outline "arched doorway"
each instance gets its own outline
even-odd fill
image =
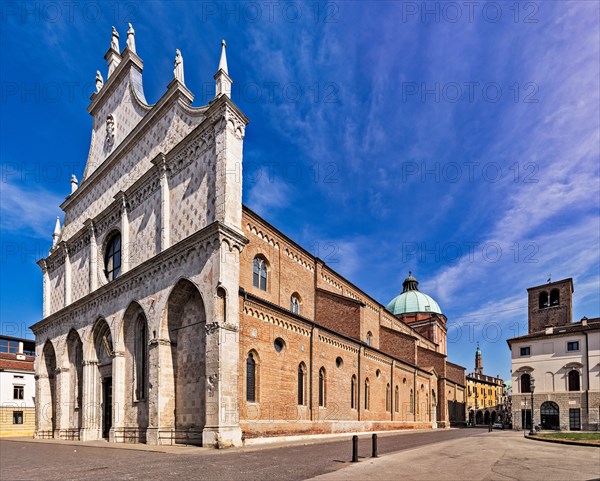
[[[43,347],[42,358],[40,366],[40,374],[38,379],[39,385],[38,416],[38,427],[37,425],[38,437],[44,438],[53,437],[56,429],[56,418],[57,414],[56,397],[56,380],[55,376],[57,367],[55,351],[53,344],[48,340]]]
[[[487,425],[490,423],[490,412],[486,410],[484,416],[484,424]]]
[[[73,328],[67,337],[67,354],[69,365],[68,373],[69,379],[69,430],[67,436],[74,439],[79,439],[82,426],[83,412],[82,396],[83,394],[83,345],[79,334]]]
[[[496,422],[497,420],[497,415],[496,411],[492,411],[491,416],[491,422],[492,424]]]
[[[111,430],[113,426],[113,401],[112,363],[114,356],[114,351],[111,330],[106,320],[100,319],[93,328],[93,354],[98,371],[96,396],[96,401],[100,407],[98,415],[95,419],[100,422],[97,427],[102,438],[109,439]]]
[[[170,380],[161,388],[168,402],[164,405],[162,418],[166,421],[162,428],[166,428],[174,433],[174,442],[201,444],[206,415],[205,406],[206,368],[205,364],[206,342],[206,315],[203,301],[197,287],[188,280],[182,279],[176,284],[169,297],[166,309],[166,327],[168,331],[164,334],[170,342],[170,358],[165,360],[166,368],[172,370],[172,375],[165,378]]]
[[[557,404],[551,401],[543,402],[540,408],[541,420],[541,425],[542,429],[551,430],[560,430],[559,408]]]
[[[483,424],[483,415],[481,411],[477,411],[476,416],[476,424],[478,425]]]

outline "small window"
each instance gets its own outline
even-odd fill
[[[410,399],[410,404],[409,408],[411,413],[414,413],[414,394],[412,388],[410,391],[410,396],[409,401]]]
[[[378,379],[379,377],[380,379],[381,373],[380,369],[377,369],[376,372],[376,376]]]
[[[366,344],[370,346],[372,345],[373,339],[373,335],[371,331],[370,330],[367,334],[366,339]]]
[[[531,353],[529,345],[528,347],[521,347],[520,350],[520,356],[529,356]]]
[[[263,257],[255,256],[253,264],[253,286],[265,291],[267,290],[267,261]]]
[[[22,375],[14,375],[13,378],[16,379],[24,379],[24,376]]]
[[[567,351],[579,351],[579,341],[571,341],[567,343]]]
[[[326,399],[326,373],[324,368],[322,367],[319,371],[319,406],[321,407],[325,407]]]
[[[343,366],[343,359],[341,357],[337,357],[336,360],[336,367],[338,368],[342,368]]]
[[[23,424],[23,411],[13,411],[13,424]]]
[[[281,352],[285,347],[285,341],[281,338],[276,338],[274,342],[274,347],[277,353]]]
[[[576,408],[570,408],[569,411],[569,429],[572,431],[577,431],[581,430],[581,422],[580,417],[581,419],[580,409]]]
[[[251,352],[247,356],[246,373],[246,400],[249,402],[256,402],[256,362],[255,355]]]
[[[395,412],[398,413],[399,411],[399,399],[400,401],[399,392],[399,386],[396,386],[395,389],[395,398],[394,402],[395,406]]]
[[[353,375],[351,379],[351,409],[356,409],[357,407],[357,380],[356,375]]]
[[[13,385],[13,399],[18,400],[23,400],[24,398],[24,386],[15,385],[14,387]]]
[[[306,367],[304,363],[300,363],[298,367],[298,405],[302,405],[302,406],[306,405]]]
[[[299,314],[300,312],[300,299],[299,294],[295,293],[291,296],[290,301],[290,311],[295,314]]]
[[[106,247],[104,262],[105,268],[105,275],[109,281],[116,279],[119,276],[121,267],[121,235],[117,232],[110,237]]]
[[[391,390],[389,382],[386,387],[386,412],[391,412]]]
[[[364,392],[364,406],[365,410],[369,410],[370,406],[370,383],[368,377],[365,381]]]

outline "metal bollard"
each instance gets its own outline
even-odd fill
[[[376,458],[378,457],[377,450],[377,434],[375,433],[373,434],[372,435],[372,457]]]
[[[352,440],[352,462],[358,462],[358,437],[357,435],[353,435]]]

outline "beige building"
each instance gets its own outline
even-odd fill
[[[478,344],[476,351],[475,358],[475,371],[467,375],[467,394],[468,392],[467,405],[468,421],[470,425],[486,425],[505,420],[505,386],[503,380],[498,376],[495,377],[484,374],[483,369],[483,363],[481,350]]]
[[[533,401],[533,423],[543,429],[558,430],[600,430],[600,318],[588,319],[584,318],[577,322],[572,322],[572,303],[573,279],[569,278],[528,289],[529,297],[529,334],[507,340],[512,358],[512,395],[513,429],[530,428]]]

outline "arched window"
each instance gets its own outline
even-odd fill
[[[256,402],[256,389],[257,385],[256,380],[256,370],[257,360],[255,354],[252,352],[250,352],[247,357],[246,370],[246,400],[249,402]]]
[[[253,264],[253,286],[265,291],[267,290],[267,260],[260,256],[255,256]]]
[[[551,290],[550,295],[550,306],[558,306],[560,302],[559,296],[560,297],[559,289],[556,289],[556,288]]]
[[[298,367],[298,405],[306,405],[306,367],[304,363],[300,363]]]
[[[366,341],[367,345],[371,346],[373,341],[373,335],[371,331],[368,331],[366,338]]]
[[[299,294],[295,293],[291,295],[290,302],[290,311],[295,314],[299,314],[300,312],[300,299]]]
[[[357,380],[356,375],[353,375],[351,379],[351,409],[356,409],[357,407]]]
[[[319,371],[319,406],[321,407],[325,407],[326,403],[326,373],[324,367],[322,367]]]
[[[369,410],[370,406],[370,383],[368,377],[365,381],[364,391],[364,406],[365,410]]]
[[[571,370],[568,374],[568,390],[571,391],[580,391],[580,375],[578,371],[576,370]]]
[[[546,291],[542,291],[539,295],[539,309],[543,309],[544,308],[549,307],[549,303],[548,292]]]
[[[520,381],[521,393],[527,393],[531,392],[531,388],[530,386],[531,382],[531,378],[529,374],[525,373],[521,375]]]
[[[386,412],[391,412],[391,390],[389,382],[386,387]]]
[[[116,232],[110,236],[106,245],[104,260],[104,272],[108,281],[114,280],[119,276],[121,267],[121,237],[120,233]]]
[[[400,387],[396,386],[395,391],[395,398],[394,402],[395,406],[395,412],[399,413],[399,402],[400,398],[399,393],[399,388]]]
[[[409,408],[411,413],[414,413],[414,394],[412,389],[410,390],[410,394],[409,401],[410,399],[410,404]]]
[[[147,323],[144,315],[139,315],[136,321],[134,343],[135,354],[134,361],[135,387],[135,395],[137,400],[145,400],[147,392],[147,375],[148,371],[147,346],[148,342],[147,331]]]

